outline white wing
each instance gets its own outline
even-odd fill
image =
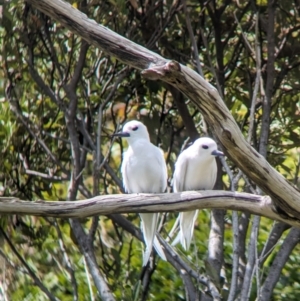
[[[189,249],[192,240],[194,229],[194,225],[198,215],[198,210],[194,211],[182,212],[179,214],[180,222],[180,231],[179,233],[180,241],[184,249],[187,250]]]
[[[168,178],[166,162],[165,161],[163,152],[160,148],[156,147],[153,145],[155,148],[155,155],[156,161],[160,169],[161,169],[161,173],[160,177],[161,185],[160,191],[157,191],[157,193],[164,193],[167,187],[167,178]]]
[[[180,223],[180,230],[172,245],[178,244],[179,240],[186,251],[189,247],[193,236],[194,229],[194,225],[198,215],[198,210],[194,211],[184,212],[181,212],[179,215],[177,220],[170,233],[171,236],[175,230],[174,228],[178,223],[178,219]],[[178,192],[188,190],[188,183],[186,183],[187,179],[187,174],[189,167],[189,161],[188,152],[184,150],[179,156],[176,163],[175,168],[174,176],[173,178],[174,184],[173,188],[174,192]]]
[[[122,164],[121,169],[123,184],[125,191],[126,192],[131,193],[129,186],[129,181],[127,173],[127,170],[129,162],[129,150],[127,150],[127,151],[123,153],[123,160]]]
[[[173,186],[174,192],[178,192],[186,190],[185,189],[186,183],[186,174],[188,167],[188,159],[185,151],[181,153],[178,158],[175,165],[175,169],[173,177]]]
[[[178,157],[176,162],[175,165],[175,170],[173,176],[173,188],[174,192],[179,192],[184,191],[185,187],[185,180],[188,162],[187,157],[184,150]],[[172,238],[174,233],[177,231],[177,227],[180,222],[181,217],[180,213],[174,224],[169,234],[169,237]],[[180,240],[181,242],[181,232],[179,232],[172,244],[172,245],[176,245]]]

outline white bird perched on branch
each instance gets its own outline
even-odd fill
[[[181,153],[178,157],[175,165],[175,169],[173,177],[173,188],[174,192],[179,192],[191,190],[208,190],[213,189],[217,175],[217,165],[215,160],[215,156],[223,156],[224,154],[217,149],[217,144],[210,138],[204,137],[198,139],[188,148]],[[178,217],[180,224],[180,230],[172,245],[174,245],[180,241],[184,249],[188,250],[192,239],[194,228],[194,224],[198,214],[198,210],[195,211],[181,212]],[[178,223],[178,219],[171,231],[172,234]]]
[[[167,184],[167,169],[162,150],[151,143],[147,129],[145,125],[138,121],[133,120],[125,124],[121,132],[114,134],[114,136],[123,137],[127,139],[129,146],[127,150],[124,154],[123,161],[121,168],[123,183],[126,192],[131,193],[162,193],[166,190]],[[140,213],[142,231],[146,247],[143,257],[143,267],[147,264],[152,251],[153,243],[157,252],[162,259],[166,260],[164,252],[156,236],[159,214],[147,213]]]

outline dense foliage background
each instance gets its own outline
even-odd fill
[[[12,1],[1,4],[0,44],[1,48],[0,93],[0,193],[5,196],[15,196],[28,200],[44,199],[49,200],[83,199],[97,195],[121,193],[120,166],[126,142],[112,139],[111,135],[129,119],[139,119],[147,125],[152,142],[163,149],[169,170],[170,188],[174,164],[182,146],[202,135],[210,135],[210,126],[180,92],[168,85],[143,79],[139,72],[106,55],[23,1]],[[117,300],[186,300],[195,294],[202,300],[299,300],[300,296],[299,242],[300,232],[284,224],[238,212],[238,246],[233,245],[233,214],[222,210],[203,211],[199,215],[195,231],[195,238],[190,252],[185,252],[177,245],[175,249],[180,257],[175,260],[179,265],[163,262],[154,255],[154,263],[145,269],[141,268],[142,248],[138,216],[131,214],[124,216],[115,215],[95,217],[78,221],[26,216],[0,216],[0,300],[101,300],[97,280],[106,282]],[[73,1],[72,5],[96,21],[137,43],[169,59],[173,59],[196,70],[217,88],[246,138],[278,171],[299,188],[300,148],[300,56],[300,1],[168,1],[123,1],[83,0]],[[231,161],[219,162],[220,172],[216,188],[261,193],[257,186],[243,175]],[[165,239],[176,218],[175,214],[164,214],[160,233]],[[180,274],[181,266],[189,267],[187,277]],[[237,281],[236,288],[231,285],[234,277]]]

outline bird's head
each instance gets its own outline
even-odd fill
[[[194,144],[198,151],[201,156],[209,158],[209,157],[214,156],[214,157],[219,156],[224,156],[224,153],[218,150],[216,142],[212,139],[207,137],[203,137],[198,139],[194,142]]]
[[[113,136],[120,137],[125,137],[128,141],[130,143],[141,139],[145,139],[148,141],[150,140],[148,132],[146,126],[142,123],[138,121],[134,120],[127,122],[123,127],[122,131],[114,134]]]

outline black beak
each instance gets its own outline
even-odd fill
[[[212,151],[211,155],[216,156],[224,156],[224,153],[218,150],[213,150],[215,151]]]
[[[112,135],[114,137],[130,137],[130,134],[127,132],[118,132]]]

